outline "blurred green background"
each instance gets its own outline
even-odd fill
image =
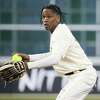
[[[50,4],[54,4],[58,5],[61,9],[63,13],[62,22],[66,23],[68,25],[75,36],[80,43],[84,50],[88,56],[100,56],[100,51],[99,53],[100,47],[99,45],[100,41],[100,26],[95,26],[100,24],[100,15],[99,11],[100,5],[100,0],[0,0],[0,56],[8,56],[12,54],[12,52],[21,51],[19,52],[32,53],[44,52],[48,51],[49,47],[48,45],[49,43],[49,33],[47,33],[44,29],[40,27],[40,23],[41,15],[40,17],[42,7],[45,5]],[[25,27],[24,25],[34,25]],[[93,26],[91,28],[91,25],[95,25]],[[18,26],[18,25],[22,25],[23,26]],[[85,25],[86,26],[81,26],[81,25]],[[71,26],[74,25],[76,26]]]

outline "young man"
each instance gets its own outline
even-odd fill
[[[68,27],[64,24],[61,24],[61,19],[62,15],[61,11],[59,7],[55,5],[50,5],[43,7],[43,8],[41,12],[42,20],[42,24],[44,25],[45,29],[51,33],[50,48],[50,52],[46,53],[36,54],[29,55],[21,53],[18,53],[18,55],[22,56],[23,61],[30,61],[32,62],[28,64],[28,68],[30,69],[35,68],[41,68],[45,67],[52,66],[55,70],[56,71],[63,76],[68,76],[69,80],[69,82],[64,86],[66,87],[62,88],[59,94],[56,99],[57,100],[82,100],[86,97],[93,87],[96,81],[96,76],[97,78],[96,71],[95,69],[94,69],[92,64],[90,60],[89,60],[79,44],[72,34]]]

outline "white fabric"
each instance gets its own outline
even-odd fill
[[[54,55],[49,55],[51,56],[43,57],[43,59],[37,60],[33,62],[29,62],[27,63],[28,65],[29,70],[30,69],[35,68],[39,68],[48,67],[54,64],[57,64],[59,59],[57,58],[60,58]]]
[[[92,89],[96,81],[96,77],[97,77],[95,69],[93,67],[89,66],[87,69],[79,73],[69,76],[69,81],[65,86],[60,92],[57,97],[56,100],[84,100],[84,99]]]
[[[51,54],[49,53],[43,53],[39,54],[31,54],[29,55],[30,61],[35,61],[48,56]]]
[[[92,65],[91,61],[89,60],[82,49],[79,44],[73,36],[71,32],[68,27],[64,24],[59,24],[53,33],[51,38],[51,42],[50,47],[51,45],[51,50],[52,54],[58,55],[58,53],[61,57],[61,58],[58,63],[59,64],[54,65],[54,68],[58,73],[63,74],[73,71],[81,69],[83,69],[88,65]]]

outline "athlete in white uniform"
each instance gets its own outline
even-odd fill
[[[41,68],[51,66],[61,75],[64,76],[68,76],[69,80],[69,81],[65,86],[60,92],[56,99],[57,100],[82,100],[86,97],[93,87],[96,81],[96,76],[97,78],[96,71],[95,69],[94,69],[92,64],[90,60],[89,60],[84,52],[77,41],[74,37],[69,29],[65,24],[61,24],[61,12],[60,8],[55,5],[49,5],[45,7],[44,7],[41,12],[42,18],[42,22],[44,26],[46,29],[47,30],[51,32],[50,49],[50,50],[48,53],[32,54],[29,55],[21,53],[17,53],[23,58],[23,61],[31,61],[28,65],[29,69],[36,68]]]

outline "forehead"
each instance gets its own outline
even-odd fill
[[[57,13],[52,9],[43,9],[42,14],[42,15],[47,14],[53,14],[51,15],[55,14],[57,15]]]

